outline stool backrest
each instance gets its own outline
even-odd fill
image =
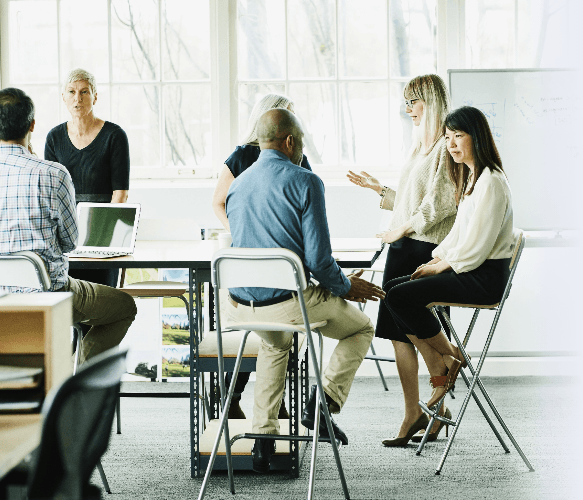
[[[509,266],[510,272],[500,305],[500,310],[510,292],[512,285],[513,278],[525,244],[525,237],[523,231],[519,230],[515,240],[515,246],[513,254]]]
[[[510,267],[511,271],[515,266],[519,259],[525,244],[525,238],[524,234],[522,230],[518,230],[518,233],[515,240],[515,246],[513,254],[511,258]]]
[[[217,288],[226,288],[249,287],[284,289],[302,292],[307,286],[303,265],[299,257],[292,251],[281,248],[229,248],[220,250],[214,254],[212,262],[212,275],[213,285]]]
[[[37,254],[31,251],[24,251],[0,256],[0,286],[10,286],[26,288],[39,289],[43,291],[48,291],[51,286],[51,281],[43,261]]]

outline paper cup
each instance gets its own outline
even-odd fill
[[[219,249],[222,249],[231,247],[232,241],[231,233],[219,233],[218,236],[219,245]]]

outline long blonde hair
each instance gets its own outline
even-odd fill
[[[249,118],[247,130],[240,143],[241,145],[250,144],[258,144],[257,131],[257,123],[260,117],[266,112],[272,109],[280,108],[285,109],[289,109],[293,112],[293,108],[294,104],[292,100],[285,96],[277,94],[267,94],[256,103]]]
[[[448,114],[451,106],[449,95],[444,81],[437,75],[431,74],[416,77],[407,83],[404,89],[404,99],[420,99],[424,104],[424,111],[422,116],[420,125],[417,127],[413,127],[413,138],[410,156],[415,156],[420,153],[428,154],[443,135],[443,125],[445,118]],[[424,138],[429,146],[426,150],[423,150],[424,146]]]

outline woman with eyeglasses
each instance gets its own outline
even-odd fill
[[[433,302],[481,304],[493,304],[501,301],[510,273],[509,265],[516,241],[516,234],[514,230],[511,192],[487,119],[479,109],[465,106],[447,115],[444,127],[445,140],[449,153],[446,164],[455,191],[458,213],[451,232],[432,253],[432,259],[420,266],[412,275],[395,279],[385,285],[386,296],[384,300],[401,331],[412,341],[424,358],[435,387],[433,395],[426,405],[430,408],[438,404],[452,386],[465,362],[458,348],[447,339],[438,321],[426,306]]]
[[[356,185],[373,190],[381,197],[380,208],[393,211],[390,227],[379,235],[385,243],[390,244],[383,276],[383,286],[393,279],[414,273],[419,266],[431,260],[431,253],[450,231],[454,223],[456,212],[455,193],[446,169],[447,150],[443,134],[443,122],[449,111],[450,101],[445,84],[439,76],[431,74],[413,78],[404,88],[406,111],[414,123],[412,148],[402,169],[397,191],[382,185],[379,181],[365,172],[359,174],[349,171],[348,179]],[[395,353],[396,362],[404,396],[405,414],[396,437],[384,440],[383,444],[388,447],[405,446],[417,432],[425,430],[430,420],[419,408],[418,360],[416,350],[410,339],[398,328],[388,308],[380,304],[375,336],[391,340]],[[431,430],[430,440],[435,440],[444,424],[438,421]],[[441,415],[451,416],[449,410],[442,404]]]

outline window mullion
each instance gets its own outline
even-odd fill
[[[61,64],[61,28],[60,7],[61,1],[57,0],[56,5],[57,28],[56,26],[57,34],[57,81],[59,89],[62,88],[63,79]],[[62,107],[59,102],[59,109],[62,110]],[[61,120],[64,117],[60,116]]]
[[[107,11],[108,33],[108,82],[110,98],[109,101],[109,113],[110,119],[113,119],[113,60],[112,37],[112,25],[111,12],[112,6],[111,4],[112,0],[107,0],[107,5],[108,13]]]
[[[158,59],[159,68],[158,83],[159,89],[158,93],[159,109],[160,110],[159,117],[160,122],[159,127],[159,136],[160,144],[159,148],[160,156],[160,167],[164,168],[166,165],[165,151],[166,147],[165,140],[165,129],[166,125],[165,116],[166,113],[164,103],[163,94],[164,90],[163,79],[163,43],[162,39],[163,35],[162,28],[163,28],[162,15],[162,0],[158,0],[158,26],[159,30],[158,47],[159,54]]]
[[[236,110],[238,90],[236,76],[236,19],[237,7],[236,0],[230,0],[226,2],[219,0],[210,0],[210,8],[211,38],[210,42],[211,50],[211,97],[212,135],[212,165],[217,166],[222,164],[228,156],[233,147],[233,139],[237,124]]]
[[[335,55],[335,82],[336,90],[335,94],[336,100],[336,125],[337,147],[337,161],[338,169],[340,170],[342,162],[341,151],[341,139],[340,132],[341,128],[340,124],[341,120],[340,99],[339,63],[339,53],[340,49],[339,45],[338,0],[335,0],[335,48],[336,46]]]

